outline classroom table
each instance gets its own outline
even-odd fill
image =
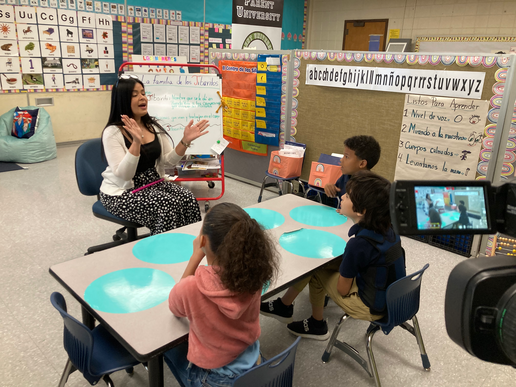
[[[179,281],[187,265],[193,239],[199,234],[202,221],[181,228],[55,265],[49,269],[51,275],[81,304],[84,323],[92,327],[97,319],[138,361],[148,362],[149,386],[163,386],[163,353],[187,339],[189,327],[188,319],[175,317],[169,310],[166,296],[174,284],[166,281]],[[280,259],[280,269],[277,278],[270,284],[264,287],[263,297],[267,298],[281,291],[342,254],[352,221],[337,213],[335,209],[294,195],[288,194],[245,208],[247,212],[268,230],[276,244]],[[134,273],[151,272],[150,278],[165,278],[165,293],[154,299],[155,306],[145,305],[149,297],[149,289],[145,288],[143,297],[142,289],[131,285],[129,278],[145,277]],[[118,304],[109,304],[110,296],[117,300]],[[124,275],[128,273],[132,273],[128,278]],[[119,275],[113,280],[112,275]]]

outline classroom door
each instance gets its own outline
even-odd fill
[[[345,21],[345,25],[342,50],[359,51],[369,51],[369,43],[370,35],[381,35],[379,47],[380,51],[385,51],[388,19],[384,19],[380,20],[349,20]]]

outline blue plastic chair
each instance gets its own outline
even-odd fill
[[[422,269],[412,274],[406,276],[396,281],[389,286],[386,292],[387,314],[382,320],[372,321],[366,332],[366,348],[368,356],[368,363],[363,357],[359,355],[358,351],[345,342],[336,340],[344,321],[351,317],[347,314],[344,314],[335,328],[322,358],[323,363],[329,362],[331,351],[334,346],[343,351],[362,366],[369,376],[375,378],[376,387],[381,387],[380,381],[373,352],[372,345],[374,334],[381,329],[384,334],[388,335],[394,327],[399,326],[411,333],[416,339],[420,350],[423,367],[426,371],[430,371],[430,363],[424,345],[416,314],[418,312],[420,303],[420,290],[423,272],[430,266],[427,263]],[[412,320],[412,326],[406,321]]]
[[[305,194],[304,186],[300,179],[300,176],[297,176],[289,178],[283,178],[265,171],[265,175],[262,183],[260,193],[258,199],[258,203],[260,203],[262,199],[263,192],[265,188],[276,186],[277,187],[279,196],[283,195],[283,183],[289,184],[290,188],[290,192],[294,192],[293,181],[297,181],[300,188],[303,192]],[[302,147],[306,149],[306,145],[301,143],[286,141],[285,144],[288,145],[293,145]],[[267,179],[273,179],[273,182],[267,183]],[[303,160],[304,163],[304,157]]]
[[[83,195],[90,196],[97,196],[97,201],[93,204],[92,209],[94,216],[123,226],[113,237],[113,242],[91,247],[87,249],[87,254],[96,252],[138,239],[137,229],[144,226],[139,224],[127,221],[112,214],[107,211],[99,200],[100,187],[103,179],[101,174],[107,168],[107,163],[102,156],[101,149],[102,144],[100,138],[87,141],[77,149],[75,159],[75,166],[76,178],[79,190]],[[127,234],[123,233],[127,230]]]
[[[83,324],[67,313],[67,308],[65,299],[59,292],[53,292],[50,298],[52,304],[60,313],[64,321],[64,347],[69,356],[63,373],[59,383],[59,387],[64,387],[70,374],[76,370],[82,373],[85,379],[92,385],[96,385],[99,380],[103,379],[108,386],[115,386],[109,377],[109,374],[121,370],[125,370],[131,375],[133,371],[133,367],[139,363],[104,327],[100,325],[91,330]]]
[[[293,344],[281,353],[244,373],[235,379],[233,386],[236,387],[292,387],[293,383],[294,366],[297,347],[300,341],[301,337],[298,337]]]

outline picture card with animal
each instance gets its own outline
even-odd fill
[[[16,23],[19,24],[25,24],[23,23],[32,24],[37,24],[36,8],[32,7],[15,6],[15,15]]]
[[[80,74],[81,72],[81,60],[79,59],[73,59],[63,58],[62,61],[63,74]]]
[[[83,75],[83,84],[85,89],[96,89],[101,87],[100,82],[100,75],[96,74],[86,74],[88,75]]]
[[[92,12],[94,8],[93,1],[91,0],[86,0],[85,5],[86,3],[86,10],[91,12],[91,10]]]
[[[108,29],[97,29],[97,43],[100,44],[113,44],[113,31]]]
[[[49,5],[49,0],[40,0],[40,3],[41,7],[48,7]]]
[[[83,73],[99,73],[99,64],[98,59],[81,58],[81,68]]]
[[[133,17],[135,16],[135,7],[131,5],[128,5],[128,9],[127,7],[128,12],[128,16]]]
[[[15,19],[14,7],[11,5],[0,5],[0,22],[9,22],[14,23]]]
[[[14,74],[2,74],[2,76],[0,76],[2,88],[4,90],[6,90],[23,89],[22,78],[22,74],[18,73]]]
[[[37,6],[39,5],[38,0],[30,0],[30,5],[33,6]]]
[[[41,55],[40,46],[40,42],[37,40],[31,40],[29,41],[19,41],[20,55],[22,57],[40,57]]]
[[[150,8],[149,11],[150,18],[156,18],[156,9],[154,8]]]
[[[110,15],[97,14],[96,17],[96,28],[99,29],[112,30],[113,28],[113,17]]]
[[[41,43],[42,42],[59,42],[59,29],[57,25],[38,25],[39,34]]]
[[[92,28],[85,28],[79,27],[79,41],[83,43],[96,43],[96,29]]]
[[[81,89],[83,88],[82,79],[82,75],[78,74],[79,75],[64,75],[64,79],[65,89],[70,89],[68,90],[77,89]]]
[[[41,52],[41,56],[50,57],[61,57],[60,43],[58,42],[40,42]]]
[[[182,11],[176,11],[176,20],[178,21],[182,21]]]
[[[17,31],[18,35],[18,39],[19,41],[30,40],[34,41],[39,39],[37,26],[36,25],[26,24],[16,24]]]
[[[62,74],[44,74],[44,80],[45,88],[48,89],[63,89],[64,87],[64,79]]]
[[[125,8],[124,4],[118,4],[118,14],[121,15],[125,15]]]
[[[106,2],[104,2],[102,3],[103,9],[103,13],[108,14],[109,14],[110,10],[110,4]]]
[[[53,8],[45,8],[40,7],[36,8],[37,17],[37,21],[39,25],[56,25],[58,21],[57,10]],[[56,6],[54,7],[57,7],[57,3]]]
[[[65,58],[80,58],[80,47],[78,43],[67,43],[63,42],[62,44],[61,42],[61,47],[62,57]]]
[[[21,62],[22,72],[24,74],[41,74],[43,71],[42,67],[41,58],[37,57],[39,58],[21,58]]]
[[[18,50],[17,41],[15,40],[0,40],[0,56],[18,56]]]
[[[62,42],[78,42],[79,40],[79,30],[77,27],[67,26],[59,26],[59,30],[60,40]]]
[[[98,49],[97,44],[80,43],[81,58],[98,58]]]
[[[77,9],[83,11],[85,10],[85,4],[84,0],[77,0]]]
[[[99,69],[100,73],[114,73],[116,72],[114,59],[99,59]]]
[[[29,0],[19,0],[21,6],[22,5],[29,5]]]
[[[43,71],[43,73],[62,73],[63,71],[62,59],[61,58],[49,57],[42,57],[41,59]]]
[[[68,0],[68,8],[70,9],[74,9],[76,8],[76,4],[75,0]]]
[[[141,17],[142,15],[142,8],[140,7],[135,7],[135,16],[137,17]]]
[[[22,74],[22,79],[23,89],[44,89],[44,87],[43,74],[39,73],[40,74]]]
[[[158,9],[157,8],[156,13],[157,18],[162,19],[163,17],[163,11],[162,9]]]
[[[13,23],[0,23],[0,41],[3,40],[15,40],[16,38],[16,33],[15,24]]]
[[[169,18],[169,10],[163,10],[163,18],[166,20],[170,19]]]
[[[114,58],[114,45],[110,45],[106,44],[105,45],[99,44],[98,46],[98,50],[99,58]]]
[[[142,17],[149,17],[149,9],[146,7],[142,7]]]
[[[20,68],[19,61],[17,58],[9,57],[0,57],[0,73],[20,73]]]
[[[7,4],[13,5],[16,4],[16,0],[7,0]]]
[[[59,0],[59,7],[63,9],[66,9],[68,5],[67,2],[67,0]]]
[[[102,2],[98,1],[95,1],[95,12],[97,13],[101,13],[102,11]]]
[[[111,3],[110,6],[110,12],[111,14],[115,14],[116,15],[118,11],[117,4],[115,3]]]
[[[41,57],[40,44],[41,43],[37,40],[30,40],[24,41],[19,41],[20,55],[22,57]]]
[[[68,10],[60,9],[58,11],[58,25],[63,26],[77,26],[78,24],[77,16],[77,12],[72,10]]]

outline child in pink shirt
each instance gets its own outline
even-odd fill
[[[187,317],[190,323],[189,341],[176,347],[165,353],[165,361],[181,386],[231,386],[235,378],[260,362],[259,340],[260,332],[259,318],[261,294],[263,285],[272,279],[277,270],[277,255],[273,243],[255,220],[251,219],[247,213],[235,204],[222,203],[215,206],[206,214],[200,234],[193,242],[193,253],[181,280],[173,288],[169,297],[169,308],[176,317]],[[198,266],[205,256],[209,266]]]

